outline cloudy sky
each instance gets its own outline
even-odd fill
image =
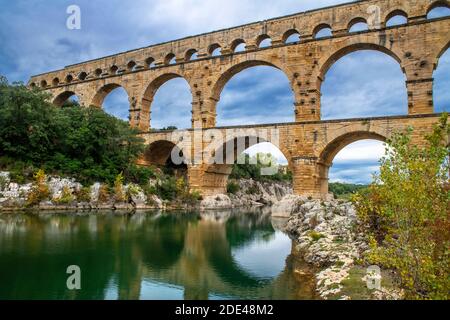
[[[30,76],[82,61],[178,38],[310,9],[347,2],[343,0],[207,0],[137,0],[131,1],[107,0],[33,0],[0,0],[0,74],[5,75],[11,81],[27,81]],[[327,119],[402,114],[407,112],[405,80],[397,62],[380,52],[362,51],[345,56],[330,69],[322,88],[322,118]],[[217,108],[219,125],[231,125],[293,121],[293,98],[287,78],[280,71],[267,67],[255,67],[236,75],[225,87]],[[383,151],[383,144],[373,141],[361,141],[347,147],[338,154],[330,173],[330,180],[367,183],[377,167],[377,162]],[[174,79],[165,84],[157,93],[152,108],[152,126],[157,128],[172,125],[182,128],[190,126],[191,93],[184,79]],[[450,110],[450,51],[442,57],[435,75],[435,95],[436,111]],[[127,96],[120,88],[111,93],[105,100],[104,107],[106,111],[124,119],[128,116]],[[70,30],[66,28],[67,7],[74,4],[81,8],[81,30]],[[436,17],[445,13],[444,9],[432,13]],[[266,145],[259,149],[264,151],[273,150]],[[277,155],[283,162],[283,156],[278,151]]]

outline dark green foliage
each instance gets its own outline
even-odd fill
[[[235,182],[234,181],[230,181],[229,183],[228,181],[227,188],[227,193],[232,194],[234,194],[238,192],[240,188],[238,184]]]
[[[174,177],[167,176],[165,179],[161,180],[161,184],[159,186],[158,184],[157,193],[163,200],[174,200],[177,196],[176,178]]]
[[[52,128],[51,121],[53,114],[53,107],[44,100],[49,96],[36,90],[32,91],[21,85],[9,85],[6,79],[2,77],[0,80],[0,156],[7,155],[14,159],[19,159],[24,161],[37,162],[43,154],[48,154],[54,151],[52,147],[53,143],[57,139],[55,130]]]
[[[175,126],[166,126],[168,127],[158,128],[151,128],[150,131],[172,131],[177,130],[179,129]]]
[[[105,181],[111,184],[119,173],[123,171],[126,181],[143,184],[153,175],[151,169],[138,167],[133,163],[144,149],[143,140],[137,136],[137,131],[129,127],[128,123],[113,117],[104,112],[99,108],[93,107],[81,108],[75,103],[66,103],[61,109],[50,104],[47,100],[50,96],[36,89],[31,90],[20,84],[9,85],[5,78],[0,77],[0,156],[2,168],[10,170],[14,179],[19,182],[30,179],[29,174],[39,168],[43,168],[50,174],[61,174],[73,176],[83,183],[89,183],[95,181]]]
[[[177,181],[175,176],[167,175],[158,175],[156,184],[150,185],[148,184],[144,186],[144,192],[147,196],[151,195],[155,195],[162,199],[162,200],[166,200],[171,201],[177,198]]]
[[[155,173],[153,169],[148,167],[135,166],[133,163],[129,165],[123,170],[123,172],[127,182],[132,182],[141,185],[145,185],[151,178],[155,178]]]
[[[179,129],[175,126],[167,126],[169,127],[165,127],[160,130],[162,130],[167,131],[171,131]]]

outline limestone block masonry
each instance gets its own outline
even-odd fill
[[[150,131],[152,101],[158,88],[171,79],[181,77],[188,82],[192,95],[192,123],[200,123],[203,128],[216,128],[216,107],[225,84],[236,74],[247,68],[260,65],[271,66],[283,71],[289,80],[295,98],[292,123],[263,125],[258,127],[277,128],[280,132],[281,150],[287,158],[294,177],[294,193],[324,198],[328,191],[328,169],[338,151],[351,142],[369,138],[384,140],[396,130],[404,129],[410,125],[414,127],[414,142],[422,145],[424,135],[430,131],[440,115],[433,113],[433,72],[436,68],[440,57],[450,47],[450,18],[427,19],[428,12],[438,6],[450,7],[450,1],[418,0],[363,0],[267,20],[154,45],[68,66],[63,69],[34,76],[28,82],[29,87],[39,87],[51,93],[54,105],[60,106],[75,93],[83,106],[101,106],[106,96],[117,87],[123,87],[129,96],[129,120],[131,125],[140,129],[149,146],[148,158],[142,163],[164,163],[176,141],[170,141],[169,133]],[[321,85],[329,68],[341,57],[357,50],[377,50],[389,55],[399,63],[405,75],[408,98],[408,115],[391,117],[327,121],[320,121]],[[188,165],[189,186],[206,195],[225,191],[227,178],[230,171],[230,165]],[[386,27],[386,22],[395,15],[407,17],[407,24]],[[357,22],[368,22],[369,30],[350,33],[350,28]],[[316,39],[316,34],[324,28],[331,28],[332,36]],[[287,37],[298,33],[301,41],[286,44]],[[259,48],[260,41],[271,39],[271,47]],[[235,47],[245,42],[245,52],[234,52]],[[222,54],[214,55],[219,47]]]

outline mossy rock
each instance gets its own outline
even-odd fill
[[[344,296],[350,297],[351,300],[370,300],[374,299],[374,295],[373,295],[376,290],[372,289],[368,289],[366,282],[362,280],[367,273],[367,267],[355,266],[349,270],[349,275],[340,283],[342,287],[341,291],[337,294],[328,296],[328,300],[334,300],[342,298]],[[381,287],[385,289],[391,289],[395,288],[393,276],[389,272],[382,270]]]

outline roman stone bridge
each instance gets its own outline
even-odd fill
[[[216,107],[223,88],[232,77],[244,69],[260,65],[273,67],[282,71],[289,80],[294,97],[292,123],[237,127],[229,129],[256,129],[256,139],[245,130],[246,145],[249,146],[259,141],[267,141],[268,136],[258,136],[261,129],[278,130],[279,148],[287,158],[294,177],[294,189],[296,193],[320,197],[326,195],[328,169],[338,151],[351,142],[367,138],[384,140],[397,130],[402,130],[411,125],[415,128],[413,139],[418,144],[424,143],[423,136],[431,130],[439,115],[433,113],[433,73],[441,56],[450,47],[450,17],[427,19],[427,14],[436,7],[450,7],[450,1],[420,0],[365,0],[281,17],[159,44],[69,66],[63,69],[35,76],[30,79],[29,86],[38,86],[51,93],[54,104],[60,106],[73,95],[77,95],[82,106],[91,105],[101,107],[104,99],[114,88],[123,87],[129,96],[129,120],[131,125],[140,129],[149,146],[142,163],[165,164],[174,146],[180,143],[171,132],[158,132],[151,129],[151,105],[156,92],[165,82],[178,77],[184,78],[189,84],[192,94],[192,108],[193,140],[205,147],[204,135],[194,135],[198,128],[216,128]],[[329,68],[341,57],[358,50],[377,50],[390,56],[398,62],[405,76],[408,101],[408,114],[402,116],[360,119],[321,121],[321,85]],[[230,165],[201,163],[189,163],[188,175],[191,188],[210,194],[225,191]],[[209,158],[217,153],[231,154],[223,144],[218,144],[216,149],[210,147],[201,152],[202,158]],[[388,27],[387,22],[395,16],[405,16],[407,23]],[[362,22],[368,23],[368,30],[351,32],[352,25]],[[300,36],[299,41],[288,43],[287,39],[296,34]],[[331,29],[330,35],[318,38],[323,29]],[[268,38],[272,41],[270,46],[261,48],[261,43]],[[245,52],[235,52],[239,44],[245,44]],[[216,134],[225,135],[225,128],[217,128]]]

